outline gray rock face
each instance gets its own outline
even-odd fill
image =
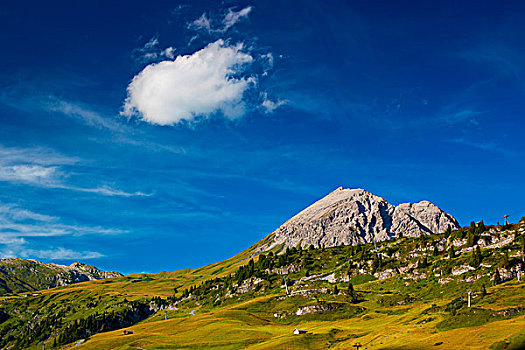
[[[271,234],[270,239],[261,249],[268,250],[278,245],[283,244],[289,247],[296,246],[300,243],[304,248],[312,244],[316,247],[323,245],[327,247],[341,245],[351,245],[362,243],[378,242],[402,236],[417,236],[444,232],[449,225],[454,229],[460,227],[456,219],[428,201],[423,201],[415,204],[405,203],[394,207],[384,199],[374,195],[362,189],[344,189],[340,187],[290,219]]]

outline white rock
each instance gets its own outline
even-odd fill
[[[413,204],[407,203],[395,207],[382,198],[374,195],[362,189],[347,189],[339,188],[316,202],[290,219],[273,232],[270,241],[259,248],[262,250],[267,250],[283,243],[286,247],[294,247],[301,243],[302,248],[312,245],[316,247],[325,246],[350,245],[362,243],[378,242],[401,236],[417,236],[444,232],[450,224],[452,229],[459,228],[458,222],[450,215],[446,213],[432,203],[425,201]]]

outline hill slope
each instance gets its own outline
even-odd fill
[[[122,276],[119,272],[101,271],[92,266],[76,262],[68,266],[61,265],[50,263],[43,263],[35,260],[27,259],[0,259],[0,295],[11,293],[27,292],[56,287],[86,281]]]
[[[367,349],[520,349],[525,347],[525,282],[516,280],[525,256],[525,218],[518,223],[500,226],[485,226],[482,222],[442,233],[409,235],[371,243],[303,248],[301,244],[262,252],[258,249],[273,243],[273,234],[230,259],[199,268],[153,274],[137,274],[102,280],[96,280],[44,290],[38,295],[0,297],[0,349],[40,349],[43,342],[47,349],[66,349],[76,344],[78,349],[164,349],[168,348],[211,349],[348,349],[359,343]],[[370,198],[370,208],[382,206],[394,221],[396,211],[402,211],[427,228],[440,224],[440,218],[453,221],[427,202],[390,208],[381,198],[356,190],[339,190],[337,194],[295,217],[305,217],[312,222],[325,219],[316,215],[336,206],[342,209]],[[292,334],[294,328],[307,328],[308,334],[299,337]],[[133,330],[133,335],[123,335],[123,329]],[[471,291],[470,307],[467,294]]]
[[[311,245],[315,247],[329,247],[341,245],[354,245],[360,243],[369,243],[382,241],[403,236],[408,237],[440,233],[444,232],[449,226],[453,229],[460,228],[456,219],[428,201],[423,201],[415,204],[405,203],[394,207],[384,199],[374,195],[362,189],[344,189],[340,187],[291,218],[272,233],[269,240],[262,246],[260,250],[269,250],[277,246],[294,247],[299,243],[304,247]]]

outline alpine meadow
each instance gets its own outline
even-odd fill
[[[470,2],[270,0],[47,1],[5,1],[0,4],[0,35],[3,49],[0,58],[0,350],[319,349],[379,349],[400,350],[451,349],[525,350],[525,119],[525,3],[515,0]]]

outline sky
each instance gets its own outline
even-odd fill
[[[156,272],[203,266],[235,255],[272,232],[287,219],[336,188],[363,188],[395,204],[428,200],[456,217],[462,226],[478,220],[495,225],[505,213],[513,223],[525,215],[525,35],[525,6],[522,1],[433,2],[411,1],[63,1],[6,1],[0,7],[0,257],[23,257],[64,264],[81,261],[103,269],[124,272]]]

